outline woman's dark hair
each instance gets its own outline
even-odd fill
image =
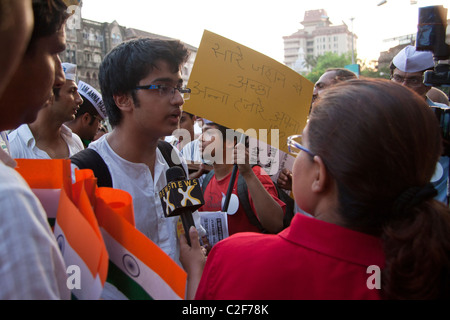
[[[347,227],[381,237],[384,245],[386,260],[382,275],[382,296],[389,299],[423,299],[450,298],[450,210],[443,204],[429,196],[418,203],[400,210],[394,210],[400,196],[408,190],[420,190],[429,184],[442,151],[442,143],[439,125],[433,112],[423,99],[407,88],[386,80],[352,80],[337,84],[322,94],[311,112],[308,128],[309,146],[311,151],[321,157],[329,172],[335,179],[338,191],[339,213]]]
[[[173,69],[173,72],[177,72],[182,64],[186,62],[189,56],[188,50],[179,40],[165,40],[145,38],[141,38],[122,43],[110,51],[105,57],[100,67],[99,76],[99,80],[102,94],[111,126],[117,126],[120,122],[122,117],[121,113],[114,100],[114,95],[131,93],[133,99],[136,104],[135,88],[139,83],[139,81],[146,77],[157,65],[159,61],[167,61]]]

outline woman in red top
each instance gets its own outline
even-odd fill
[[[450,209],[433,199],[435,191],[430,182],[442,149],[440,130],[433,112],[419,96],[406,88],[386,80],[355,80],[336,85],[323,93],[313,109],[302,136],[292,137],[289,142],[291,148],[297,148],[298,154],[293,169],[293,191],[297,204],[315,218],[295,215],[290,227],[277,235],[265,235],[242,233],[231,237],[214,246],[207,260],[202,277],[201,272],[204,260],[196,243],[190,249],[182,239],[182,261],[188,273],[191,298],[201,277],[195,298],[200,299],[422,299],[450,298]],[[197,234],[193,229],[190,236]]]

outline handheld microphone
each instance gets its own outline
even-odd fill
[[[197,179],[186,180],[186,176],[184,170],[177,166],[169,168],[166,172],[167,186],[162,189],[159,194],[164,213],[166,217],[180,216],[182,221],[183,226],[188,244],[191,245],[190,241],[189,232],[190,227],[195,225],[194,224],[192,213],[204,204],[203,192]]]

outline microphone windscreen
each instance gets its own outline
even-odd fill
[[[169,168],[166,172],[166,178],[167,182],[178,181],[187,179],[186,178],[186,176],[184,170],[178,166],[176,166]]]

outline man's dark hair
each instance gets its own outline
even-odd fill
[[[62,26],[70,15],[67,11],[67,7],[62,0],[33,0],[32,2],[34,18],[34,26],[31,38],[27,49],[27,53],[31,51],[36,40],[40,38],[52,35],[59,31]]]
[[[214,126],[220,132],[223,138],[223,141],[232,141],[236,144],[239,142],[237,138],[239,135],[227,134],[227,130],[231,130],[234,132],[233,133],[237,132],[232,129],[229,128],[214,122],[212,122],[207,125]],[[245,138],[245,142],[244,144],[247,149],[249,146],[249,138],[247,135]]]
[[[14,20],[12,19],[13,15],[11,13],[11,7],[12,1],[17,1],[15,0],[4,0],[0,1],[0,31],[7,28],[12,25],[14,24]]]
[[[353,72],[347,69],[343,68],[330,68],[325,71],[326,72],[335,72],[335,79],[339,81],[345,81],[353,79],[357,79],[357,75]]]
[[[227,130],[230,129],[226,127],[214,122],[210,123],[207,125],[213,126],[218,130],[219,130],[222,136],[224,142],[227,137]]]
[[[100,67],[99,76],[99,80],[102,94],[111,126],[117,126],[121,121],[122,116],[120,110],[115,103],[113,96],[121,94],[131,94],[133,101],[137,104],[135,92],[135,88],[143,78],[147,76],[156,67],[159,61],[165,61],[169,63],[174,72],[177,72],[182,64],[186,62],[189,56],[188,49],[178,40],[165,40],[145,38],[141,38],[122,43],[110,51],[105,57]]]
[[[91,102],[83,96],[82,95],[83,101],[83,103],[81,104],[79,109],[78,109],[76,114],[75,117],[77,119],[86,113],[88,113],[90,116],[91,114],[91,120],[89,124],[90,125],[92,125],[94,123],[95,119],[96,116],[100,117],[100,116],[97,110]]]

